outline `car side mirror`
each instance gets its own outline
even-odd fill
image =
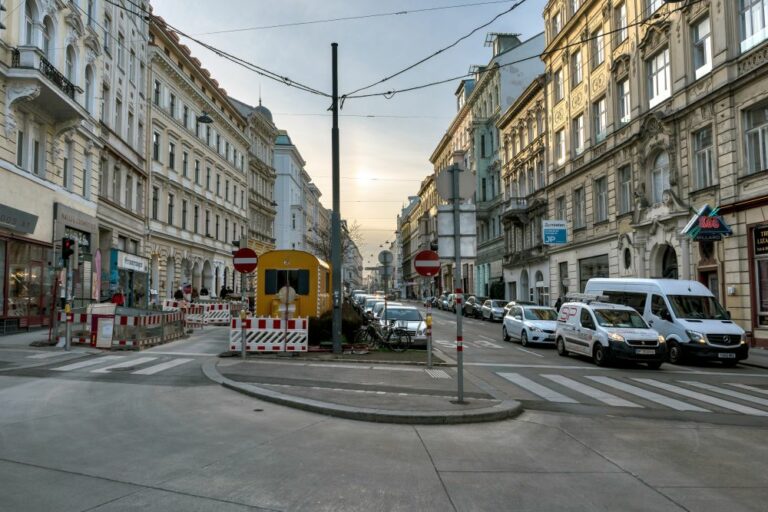
[[[730,311],[726,311],[727,317],[730,320],[732,316]]]

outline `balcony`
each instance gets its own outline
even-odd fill
[[[491,214],[494,209],[502,203],[503,199],[502,193],[497,195],[489,200],[485,201],[478,201],[476,211],[476,218],[479,220],[486,220],[491,217]]]
[[[529,220],[527,213],[528,213],[528,202],[526,198],[522,197],[509,197],[504,203],[502,217],[505,220],[509,220],[516,224],[521,225],[526,224]]]
[[[58,123],[67,122],[79,122],[87,117],[87,111],[76,101],[76,95],[83,92],[80,88],[71,82],[51,63],[43,56],[42,50],[32,46],[25,46],[12,50],[11,69],[8,70],[8,107],[15,102],[23,102],[31,108],[44,113]]]
[[[521,250],[508,253],[504,255],[503,262],[503,266],[510,267],[520,266],[546,257],[546,246],[539,244],[532,247]]]

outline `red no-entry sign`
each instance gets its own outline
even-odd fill
[[[437,252],[429,250],[423,250],[416,255],[414,259],[414,268],[418,274],[429,277],[437,275],[440,271],[440,260]]]
[[[241,273],[251,273],[257,268],[258,260],[258,255],[252,249],[246,248],[241,248],[234,253],[233,259],[235,270]]]

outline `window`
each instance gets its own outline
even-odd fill
[[[225,157],[228,161],[230,158],[230,145],[228,141],[225,141]]]
[[[215,138],[216,142],[216,149],[217,153],[221,154],[221,138],[220,134],[217,133]]]
[[[573,191],[573,227],[576,229],[585,227],[586,208],[585,193],[585,189],[582,187]]]
[[[195,172],[194,178],[195,184],[199,185],[200,183],[200,161],[197,159],[195,159],[194,170],[194,174]]]
[[[663,191],[670,189],[669,158],[667,152],[661,152],[656,156],[651,174],[652,188],[652,203],[656,204],[662,202],[663,198]]]
[[[160,134],[157,132],[152,132],[152,160],[159,162],[160,160]]]
[[[89,26],[93,26],[95,22],[94,16],[95,12],[94,4],[94,0],[88,0],[87,3],[87,8],[86,12],[87,18],[87,25]]]
[[[592,278],[605,278],[609,277],[609,267],[608,254],[604,255],[587,258],[579,260],[579,282],[580,286],[579,291],[584,291],[587,281]]]
[[[111,19],[107,16],[105,16],[104,27],[104,34],[103,38],[104,42],[104,50],[109,54],[111,54],[110,44],[112,36],[111,23]]]
[[[571,56],[571,87],[575,87],[582,82],[583,76],[583,65],[582,58],[580,50],[576,50]]]
[[[159,187],[153,187],[152,200],[152,220],[158,220],[159,200]]]
[[[619,121],[621,124],[625,124],[629,122],[631,118],[630,94],[629,83],[629,79],[625,79],[617,84],[617,95],[618,107]]]
[[[43,22],[42,30],[43,44],[42,50],[45,58],[50,62],[55,62],[54,49],[56,47],[51,45],[51,40],[55,40],[55,32],[50,17],[46,16]]]
[[[580,315],[580,324],[582,328],[595,330],[596,328],[595,323],[590,313],[586,308],[582,308]]]
[[[211,169],[212,168],[208,167],[206,169],[206,189],[210,191],[211,189]]]
[[[133,113],[129,111],[128,114],[127,137],[128,145],[134,145],[134,128],[133,130],[134,122],[134,118]]]
[[[595,142],[600,142],[604,140],[606,135],[607,120],[606,101],[605,96],[593,104],[593,121]]]
[[[571,13],[574,14],[579,10],[581,4],[580,0],[571,0]]]
[[[188,203],[186,199],[182,200],[182,219],[181,217],[182,225],[182,229],[185,230],[187,229],[187,221],[188,207]]]
[[[215,229],[215,239],[218,240],[219,240],[220,230],[220,215],[217,214],[216,216]]]
[[[17,130],[16,162],[18,167],[23,168],[25,167],[25,155],[24,146],[25,142],[24,137],[24,132],[21,128]]]
[[[237,186],[235,185],[233,185],[233,202],[236,207],[237,205]]]
[[[764,107],[760,107],[749,111],[745,114],[746,130],[747,173],[752,173],[768,169],[768,108]]]
[[[72,190],[74,179],[74,165],[73,152],[74,150],[72,141],[67,141],[65,149],[65,154],[63,162],[63,186],[68,190]]]
[[[173,194],[168,194],[168,224],[173,224]]]
[[[712,128],[710,126],[697,131],[693,135],[694,166],[695,176],[695,184],[696,188],[704,188],[713,184],[713,169],[712,146]]]
[[[201,124],[197,118],[196,116],[195,119],[195,136],[199,138],[201,135],[200,131],[201,125]]]
[[[210,210],[206,210],[205,219],[205,236],[210,237]]]
[[[631,168],[628,164],[619,168],[618,175],[619,214],[629,213],[632,209],[632,179]]]
[[[615,7],[615,28],[616,32],[617,42],[618,43],[622,42],[627,39],[628,35],[627,24],[627,11],[626,4],[627,3],[623,2]]]
[[[647,0],[647,8],[645,14],[647,18],[656,12],[661,6],[664,2],[664,0]]]
[[[66,52],[65,71],[66,78],[73,84],[76,82],[76,56],[74,48],[70,45],[71,46],[67,46]]]
[[[594,185],[594,198],[595,204],[594,222],[600,222],[608,220],[608,208],[607,185],[607,177],[602,177],[595,180]]]
[[[573,143],[574,153],[577,155],[581,154],[584,150],[584,115],[582,114],[575,118],[572,122]]]
[[[667,47],[653,57],[647,62],[648,72],[648,89],[649,105],[651,108],[657,105],[670,96],[671,91],[669,49]]]
[[[154,82],[153,95],[153,101],[156,106],[160,106],[161,96],[161,84],[159,80],[155,80]]]
[[[225,180],[225,200],[228,201],[229,201],[229,179]]]
[[[592,47],[592,53],[591,57],[592,61],[592,69],[602,64],[605,58],[604,43],[604,38],[603,27],[594,32],[592,35],[591,43]]]
[[[562,16],[560,10],[553,15],[551,19],[552,33],[552,37],[556,36],[562,28]]]
[[[698,79],[710,72],[712,68],[712,56],[710,30],[710,18],[706,17],[694,25],[692,31],[693,53],[693,61],[695,78]]]
[[[171,170],[175,170],[175,143],[173,142],[169,142],[169,147],[168,166]]]
[[[555,102],[558,102],[562,100],[564,96],[563,80],[562,73],[562,69],[559,69],[554,72],[553,79],[554,94]]]
[[[197,235],[199,228],[199,205],[195,205],[194,208],[193,228],[193,232]]]
[[[185,104],[183,107],[183,116],[182,120],[184,128],[188,128],[189,114],[189,110],[188,108]]]
[[[134,80],[135,82],[135,66],[136,56],[135,51],[131,48],[129,59],[129,80],[133,82]]]
[[[555,138],[555,160],[558,165],[564,164],[566,151],[565,144],[565,133],[563,129],[556,131]]]
[[[118,33],[117,44],[118,45],[117,52],[117,64],[120,69],[124,69],[125,65],[125,38],[122,33]]]
[[[169,110],[171,117],[176,118],[176,98],[175,94],[171,93],[169,96]]]
[[[133,212],[133,178],[129,172],[127,171],[125,181],[125,207]]]
[[[115,112],[114,125],[114,129],[117,134],[122,134],[122,114],[123,108],[121,99],[118,97],[115,102]]]
[[[747,51],[761,42],[768,37],[768,0],[740,0],[741,49],[742,53]]]
[[[182,169],[182,173],[184,177],[188,177],[188,163],[189,153],[186,151],[184,151],[183,154]]]
[[[221,195],[220,184],[221,186],[221,176],[222,175],[218,174],[216,176],[216,195],[219,196]]]
[[[556,198],[556,202],[555,209],[556,220],[567,220],[566,203],[566,196],[561,196]]]
[[[211,142],[211,128],[210,126],[206,126],[206,144],[210,146]]]
[[[224,238],[225,243],[228,243],[229,239],[229,219],[225,217],[224,234],[225,240]]]

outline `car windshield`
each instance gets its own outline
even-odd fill
[[[555,321],[557,318],[557,311],[553,309],[549,308],[525,308],[524,312],[526,320],[541,321]]]
[[[503,308],[506,304],[507,303],[505,301],[495,300],[492,301],[491,302],[491,307],[498,308]]]
[[[706,319],[723,320],[728,320],[727,312],[723,308],[713,297],[684,295],[670,295],[668,298],[676,317],[684,319],[691,319],[702,320]]]
[[[391,309],[388,308],[386,315],[381,315],[384,320],[412,321],[421,321],[421,316],[418,310],[412,309],[393,308]]]
[[[594,311],[598,324],[605,327],[628,328],[648,328],[643,318],[635,310],[605,309],[596,309]]]

